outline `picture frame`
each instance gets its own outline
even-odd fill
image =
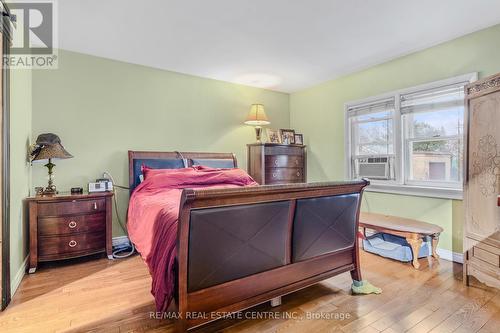
[[[294,138],[295,144],[299,145],[303,145],[304,144],[303,141],[303,134],[298,134],[297,132],[294,136]]]
[[[267,142],[270,143],[275,143],[280,144],[281,142],[281,136],[279,130],[267,128],[266,130],[267,138]]]
[[[282,144],[295,144],[295,131],[291,129],[280,129],[280,133],[281,141]]]

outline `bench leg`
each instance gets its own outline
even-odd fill
[[[418,257],[422,243],[422,239],[416,235],[415,236],[407,237],[406,240],[409,244],[412,250],[413,256],[413,261],[412,263],[415,269],[419,269],[420,265],[419,260],[418,262]]]
[[[436,251],[437,250],[437,246],[439,241],[439,235],[433,235],[432,238],[432,255],[435,259],[439,259],[439,256]]]

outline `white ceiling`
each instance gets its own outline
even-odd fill
[[[293,92],[354,71],[361,69],[500,23],[500,0],[263,0],[64,0],[59,2],[59,48],[198,76],[262,87],[285,92]]]

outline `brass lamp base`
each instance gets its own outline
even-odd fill
[[[48,186],[43,189],[40,193],[40,195],[54,195],[58,193],[55,185],[53,185],[50,187]]]
[[[48,185],[42,190],[40,194],[43,195],[53,195],[57,194],[57,191],[56,186],[53,182],[53,169],[56,165],[51,162],[51,159],[49,159],[47,164],[45,165],[48,169]]]
[[[262,127],[260,126],[255,126],[256,136],[257,143],[261,143],[262,141],[261,142]]]

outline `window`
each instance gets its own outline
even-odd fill
[[[406,182],[410,184],[420,184],[432,186],[460,188],[462,183],[464,99],[464,83],[458,84],[401,95],[400,100],[402,119],[404,130],[404,145],[405,158],[408,165],[406,169]],[[444,171],[438,173],[438,169]]]
[[[349,179],[365,177],[372,179],[372,190],[432,196],[457,198],[461,196],[463,167],[464,117],[464,86],[477,79],[477,74],[471,74],[399,91],[359,102],[347,103],[346,108],[346,167]]]
[[[394,152],[394,124],[395,102],[394,98],[376,101],[365,105],[359,105],[348,108],[351,133],[350,141],[352,142],[352,168],[354,178],[359,178],[363,176],[375,179],[394,179],[394,174],[393,169],[395,153]]]

